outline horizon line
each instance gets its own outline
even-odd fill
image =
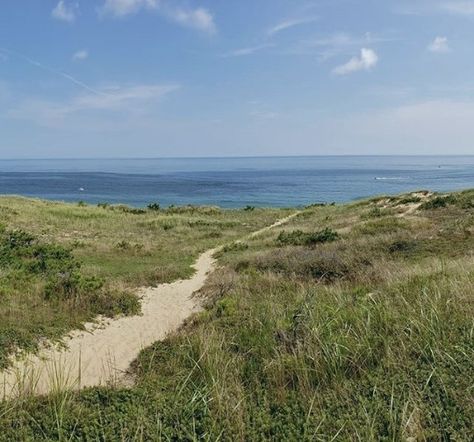
[[[474,154],[308,154],[300,155],[253,155],[231,156],[150,156],[136,157],[132,156],[102,157],[16,157],[0,158],[0,161],[45,161],[49,160],[56,161],[60,160],[69,161],[94,160],[166,160],[170,159],[177,160],[183,160],[190,159],[194,160],[217,159],[243,159],[288,158],[303,158],[348,157],[474,157]]]

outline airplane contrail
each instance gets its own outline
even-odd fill
[[[5,48],[0,48],[0,52],[3,52],[9,55],[12,55],[17,57],[36,67],[56,75],[58,75],[68,80],[78,86],[96,95],[105,96],[110,95],[94,88],[66,73],[62,71],[53,68],[47,65],[41,63],[19,52],[10,50]]]

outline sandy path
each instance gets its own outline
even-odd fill
[[[78,389],[90,386],[113,384],[122,379],[124,374],[141,350],[156,341],[164,339],[168,333],[177,330],[188,317],[201,309],[200,301],[192,294],[203,287],[208,275],[215,269],[216,263],[213,256],[220,248],[216,248],[201,254],[193,267],[197,271],[190,279],[177,281],[169,284],[162,284],[154,288],[143,288],[138,291],[142,297],[142,312],[141,316],[125,317],[103,322],[99,328],[97,324],[86,324],[86,331],[73,331],[63,340],[67,348],[55,346],[40,351],[38,355],[29,355],[23,360],[16,362],[12,368],[2,373],[0,397],[11,398],[24,393],[42,394],[65,388]],[[254,237],[275,227],[282,225],[300,213],[298,212],[248,236]]]

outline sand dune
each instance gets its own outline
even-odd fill
[[[196,271],[190,279],[177,281],[169,284],[162,284],[153,288],[143,288],[139,290],[142,300],[142,312],[141,316],[123,317],[118,319],[86,324],[86,331],[75,331],[63,340],[63,346],[57,345],[41,350],[38,355],[28,355],[25,359],[15,362],[12,368],[2,374],[2,393],[4,398],[10,398],[26,393],[43,394],[63,388],[78,389],[86,387],[116,383],[123,379],[126,371],[142,349],[156,341],[164,339],[168,333],[177,330],[190,315],[200,310],[201,304],[193,294],[203,287],[208,275],[215,269],[216,262],[213,257],[218,249],[211,249],[201,255],[193,266]],[[296,213],[248,236],[254,237],[287,222],[298,214]]]

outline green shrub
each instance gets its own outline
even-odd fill
[[[339,238],[339,234],[335,231],[329,228],[322,229],[324,230],[313,232],[304,232],[300,230],[296,230],[291,232],[282,231],[278,236],[277,240],[280,244],[287,245],[304,245],[309,246],[321,243],[331,242],[336,240]]]
[[[313,203],[311,204],[310,204],[306,206],[305,205],[305,209],[317,208],[324,207],[328,204],[324,203]]]
[[[241,251],[245,250],[249,248],[248,244],[245,243],[241,241],[236,241],[232,243],[227,245],[226,245],[222,248],[222,252],[224,253],[229,252]]]
[[[98,314],[112,316],[120,313],[133,314],[139,312],[139,302],[137,297],[131,293],[112,290],[106,286],[103,279],[85,274],[79,260],[73,255],[72,250],[61,245],[41,242],[38,238],[22,230],[10,231],[0,228],[0,295],[4,304],[0,310],[0,366],[5,367],[10,363],[8,356],[19,348],[31,351],[36,349],[39,341],[46,338],[56,339],[72,328],[79,327],[82,322],[93,319]],[[20,311],[21,322],[17,323],[17,315],[19,301],[25,311]]]
[[[446,206],[450,205],[456,203],[456,197],[453,195],[450,195],[446,196],[438,196],[433,198],[428,201],[424,202],[420,207],[421,210],[431,210],[448,207]]]
[[[131,248],[131,244],[127,241],[125,240],[123,240],[119,242],[114,246],[118,249],[121,250],[128,250]]]
[[[409,254],[417,250],[418,245],[416,241],[412,240],[397,240],[388,245],[388,251],[393,254],[394,253]]]
[[[467,190],[457,194],[456,203],[460,208],[465,209],[470,209],[474,208],[474,191],[472,190]]]
[[[418,196],[405,196],[407,197],[403,197],[397,201],[397,205],[415,204],[420,202],[422,201],[420,197]]]
[[[154,211],[159,211],[160,209],[160,204],[156,203],[151,203],[149,204],[148,204],[147,208],[149,209],[147,210]]]
[[[367,218],[376,218],[381,217],[383,216],[383,212],[381,208],[376,206],[370,209],[365,216]]]
[[[94,293],[90,298],[90,302],[93,309],[97,314],[101,314],[109,317],[113,317],[120,314],[127,315],[137,315],[140,311],[140,302],[136,295],[128,291],[118,290],[110,290],[102,289],[94,292]]]

